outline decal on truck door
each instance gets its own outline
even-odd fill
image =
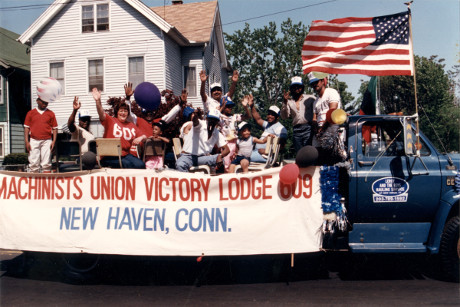
[[[382,202],[382,203],[389,202],[407,202],[409,186],[409,183],[404,180],[400,178],[392,177],[386,177],[377,180],[373,182],[372,186],[373,196],[373,202],[377,203]]]

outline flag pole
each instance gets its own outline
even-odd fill
[[[413,1],[411,1],[406,3],[409,14],[409,22],[410,46],[412,54],[412,64],[413,72],[414,88],[415,104],[416,126],[416,145],[415,143],[416,151],[416,156],[420,158],[420,138],[419,121],[418,108],[417,87],[416,76],[415,61],[415,57],[413,44],[412,25],[412,19],[410,7]]]

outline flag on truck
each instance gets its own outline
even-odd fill
[[[368,84],[368,86],[364,94],[363,95],[363,99],[360,107],[360,111],[359,114],[362,115],[375,115],[376,113],[377,97],[377,76],[372,76]]]
[[[303,46],[302,50],[303,70],[304,74],[314,71],[336,74],[362,74],[372,76],[395,75],[413,75],[413,55],[410,34],[410,10],[396,14],[369,18],[353,17],[341,18],[328,21],[319,20],[313,21]]]

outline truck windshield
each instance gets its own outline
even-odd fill
[[[364,123],[362,127],[362,151],[365,156],[373,157],[381,155],[390,156],[405,156],[404,147],[404,134],[402,124],[398,121],[373,122],[373,121]],[[422,145],[421,152],[422,155],[429,155],[430,152],[425,143],[421,140]]]

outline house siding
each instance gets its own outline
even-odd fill
[[[218,82],[222,84],[224,94],[228,92],[229,88],[228,83],[228,75],[226,69],[222,67],[222,60],[220,57],[220,53],[218,49],[219,47],[216,41],[216,37],[214,31],[212,35],[212,40],[206,48],[204,52],[204,59],[206,70],[208,74],[208,82],[207,86],[215,82]],[[213,43],[215,48],[214,52],[212,47]],[[208,87],[206,91],[209,91]]]
[[[182,80],[181,57],[181,51],[180,47],[173,40],[166,36],[165,39],[165,76],[166,84],[165,88],[170,89],[177,95],[181,94],[182,86]]]
[[[110,97],[117,97],[124,96],[124,85],[128,80],[128,56],[144,56],[145,66],[145,81],[152,82],[160,89],[165,87],[164,61],[165,47],[161,30],[123,0],[112,0],[109,7],[110,17],[110,30],[91,33],[81,33],[81,4],[87,5],[88,1],[76,1],[68,4],[47,24],[33,40],[31,56],[33,101],[34,105],[36,97],[34,86],[41,78],[49,76],[49,63],[59,61],[64,61],[65,79],[65,94],[61,98],[60,102],[50,104],[49,108],[55,112],[60,126],[65,123],[72,109],[72,103],[74,96],[78,96],[84,108],[90,110],[92,116],[97,118],[97,114],[94,101],[88,87],[88,60],[95,59],[104,59],[104,89],[102,93],[103,102]]]
[[[10,149],[9,153],[23,153],[25,152],[24,133],[24,129],[23,125],[19,124],[11,124],[10,129]]]

